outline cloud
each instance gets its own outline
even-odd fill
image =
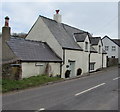
[[[2,21],[2,26],[3,24],[4,19],[3,19],[7,14],[10,18],[10,24],[12,28],[12,32],[28,32],[38,17],[40,15],[45,16],[52,19],[56,9],[60,9],[60,13],[62,16],[62,22],[76,27],[90,32],[91,33],[92,33],[95,35],[100,35],[102,36],[106,34],[110,35],[112,37],[117,37],[117,27],[116,27],[118,23],[117,22],[117,13],[118,15],[117,8],[117,3],[105,3],[99,2],[101,3],[93,2],[86,2],[88,3],[80,2],[51,2],[45,1],[47,2],[21,2],[3,3],[2,12]]]

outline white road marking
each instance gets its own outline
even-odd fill
[[[112,80],[116,80],[120,78],[120,77],[117,77]]]
[[[98,85],[88,89],[74,95],[76,96],[80,95],[89,91],[101,86],[106,84],[107,83],[102,83]]]
[[[39,112],[45,110],[45,108],[41,108],[36,111],[34,112]]]

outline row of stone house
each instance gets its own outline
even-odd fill
[[[9,19],[7,16],[5,19],[5,25],[2,29],[3,56],[2,58],[3,64],[8,63],[8,62],[13,66],[19,66],[21,69],[21,73],[20,71],[19,78],[21,78],[28,77],[40,74],[47,74],[51,76],[59,76],[63,78],[72,77],[74,77],[78,75],[82,75],[89,72],[95,71],[98,69],[106,67],[106,58],[107,54],[103,49],[103,44],[101,38],[102,37],[93,37],[90,33],[76,28],[68,25],[61,22],[61,15],[60,15],[58,10],[57,9],[55,16],[54,14],[54,19],[50,19],[42,16],[39,16],[38,18],[28,33],[28,34],[25,39],[12,37],[10,35]]]

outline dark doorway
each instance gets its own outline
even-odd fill
[[[79,67],[77,70],[77,76],[81,75],[82,71],[81,67],[80,69]]]
[[[65,78],[71,77],[70,76],[70,70],[67,70],[65,73]]]

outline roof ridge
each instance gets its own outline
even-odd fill
[[[60,24],[62,24],[75,29],[78,30],[80,30],[84,32],[84,30],[82,30],[73,26],[63,23]]]
[[[72,28],[83,31],[84,32],[88,32],[83,30],[82,30],[73,26],[66,24],[61,22],[60,24],[65,25]],[[58,22],[50,18],[40,15],[38,16],[40,17],[44,17],[42,18],[48,19],[57,23]]]
[[[48,19],[57,23],[58,22],[50,18],[40,15],[38,16],[46,19]]]
[[[31,42],[35,42],[46,43],[46,42],[36,40],[32,40],[24,38],[12,37],[12,38],[20,40],[30,41]]]
[[[76,34],[84,34],[88,32],[76,32],[78,33],[73,33]]]

